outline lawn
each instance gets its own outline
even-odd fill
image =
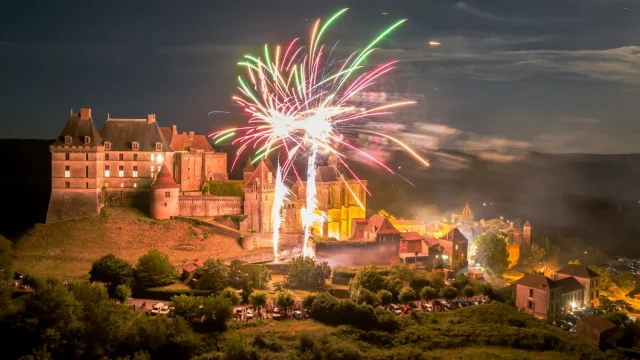
[[[18,271],[46,276],[67,277],[86,277],[92,262],[108,253],[112,253],[135,264],[138,258],[149,250],[155,248],[167,254],[173,263],[202,262],[208,258],[226,258],[266,251],[270,249],[243,250],[236,239],[219,235],[193,227],[188,224],[173,220],[152,220],[144,213],[132,208],[111,208],[104,208],[100,216],[51,224],[37,224],[16,242],[14,268]]]

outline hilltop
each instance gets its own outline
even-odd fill
[[[18,271],[62,277],[86,276],[93,261],[108,253],[112,253],[133,263],[150,249],[156,248],[167,254],[174,264],[203,261],[209,258],[225,258],[253,253],[242,250],[236,239],[216,234],[193,227],[188,224],[173,220],[153,220],[140,211],[132,208],[108,208],[102,209],[101,216],[51,224],[37,224],[16,240],[14,268]]]

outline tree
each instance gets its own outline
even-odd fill
[[[226,287],[228,288],[223,289],[220,294],[221,297],[229,299],[230,303],[234,306],[240,305],[242,301],[242,299],[237,290],[231,287]]]
[[[282,291],[277,293],[276,302],[276,306],[283,309],[286,313],[286,310],[290,308],[294,305],[295,301],[294,297],[292,293]]]
[[[207,259],[199,270],[199,285],[201,289],[211,290],[215,293],[222,291],[229,283],[229,275],[230,271],[222,259]]]
[[[0,235],[0,279],[5,282],[11,278],[11,270],[13,253],[12,249],[12,245],[11,241]]]
[[[315,300],[316,296],[315,294],[307,294],[309,295],[305,295],[302,300],[302,305],[304,309],[311,309]]]
[[[115,289],[115,299],[119,301],[123,304],[127,302],[130,297],[131,299],[132,292],[131,288],[128,285],[124,284],[119,284]]]
[[[379,299],[377,298],[376,294],[364,288],[360,288],[350,293],[350,297],[353,302],[357,304],[365,304],[373,306],[377,305],[379,303]]]
[[[503,233],[494,228],[491,228],[476,238],[475,244],[476,248],[475,260],[491,274],[500,278],[509,265],[508,254],[506,247],[509,240]]]
[[[429,286],[427,286],[420,290],[420,297],[421,299],[426,301],[436,299],[438,296],[438,292],[433,288]]]
[[[179,316],[183,318],[190,323],[193,323],[199,320],[203,315],[200,307],[203,305],[203,298],[183,294],[171,297],[171,316]]]
[[[384,280],[384,289],[385,289],[392,293],[393,297],[396,298],[399,294],[400,291],[404,285],[404,283],[399,279],[393,276],[387,276]]]
[[[107,293],[107,289],[103,286],[99,284],[89,284],[85,282],[77,281],[72,281],[68,286],[69,292],[70,290],[75,299],[82,303],[83,307],[86,309],[91,307],[100,302],[109,298]]]
[[[445,286],[440,292],[440,296],[445,299],[450,300],[451,300],[455,299],[457,295],[457,291],[454,287],[450,286]]]
[[[435,270],[431,272],[430,272],[427,277],[432,287],[436,289],[439,289],[445,286],[445,275],[444,271],[440,270]]]
[[[411,286],[414,290],[414,291],[418,292],[423,288],[427,286],[430,286],[431,284],[428,279],[427,279],[423,277],[415,277],[410,281],[409,286]]]
[[[205,330],[210,331],[221,330],[225,328],[226,321],[231,318],[233,311],[233,306],[229,299],[218,295],[219,296],[214,296],[204,297],[202,305],[201,312],[203,319],[203,326]]]
[[[263,264],[253,265],[255,264],[249,264],[239,260],[233,260],[229,266],[229,280],[231,285],[236,288],[240,288],[250,293],[253,289],[264,289],[271,279],[271,271]]]
[[[331,274],[331,269],[327,262],[317,263],[314,257],[305,257],[301,256],[291,260],[288,264],[288,281],[290,286],[300,288],[312,288],[326,285],[325,284],[326,280],[330,278]]]
[[[534,266],[540,262],[544,257],[546,253],[545,249],[540,247],[535,243],[532,243],[529,250],[531,256],[534,261]]]
[[[391,304],[393,297],[392,293],[386,290],[383,289],[378,291],[377,296],[379,298],[381,305],[385,306]]]
[[[166,285],[172,283],[177,276],[177,271],[170,261],[167,255],[156,249],[153,249],[140,257],[137,264],[135,273],[136,277],[136,284],[144,288]]]
[[[416,295],[414,290],[411,287],[407,286],[401,289],[398,295],[398,300],[405,304],[416,299]]]
[[[462,291],[465,297],[469,298],[475,295],[475,290],[470,286],[468,285],[464,287]]]
[[[249,302],[254,308],[258,307],[262,307],[266,306],[267,302],[267,293],[263,292],[253,292],[249,297]]]
[[[413,280],[414,276],[414,270],[409,266],[405,264],[399,263],[395,263],[397,264],[392,265],[390,275],[399,279],[404,283],[409,283]]]
[[[468,277],[461,273],[457,275],[455,280],[453,281],[452,286],[456,288],[459,292],[460,291],[466,286],[469,284],[469,279]]]
[[[107,254],[93,263],[90,272],[89,271],[91,281],[100,281],[112,285],[114,288],[118,285],[122,284],[133,285],[134,274],[134,270],[131,264],[125,260],[117,257],[112,254]]]
[[[373,292],[376,292],[384,288],[385,278],[380,275],[376,266],[377,265],[369,265],[364,267],[357,271],[355,276],[350,280],[349,285],[349,290],[353,291],[361,287]]]

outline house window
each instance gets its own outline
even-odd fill
[[[109,154],[107,154],[109,153],[105,154],[105,160],[108,160],[106,161],[111,160],[109,158]]]
[[[105,177],[109,177],[110,175],[110,169],[108,165],[105,165],[104,176]]]
[[[111,143],[107,141],[108,142],[104,142],[104,146],[105,150],[111,150]]]
[[[70,168],[69,166],[65,166],[65,177],[68,178],[70,177]]]
[[[531,310],[535,310],[535,302],[530,300],[527,303],[527,309]]]
[[[85,166],[85,177],[89,177],[89,167],[87,166]]]
[[[124,154],[120,153],[122,154],[119,154],[119,160],[122,161],[124,160]]]
[[[151,160],[152,162],[155,161],[155,155],[153,154],[151,154]]]
[[[64,138],[65,144],[69,145],[70,144],[72,143],[72,139],[71,136],[65,136]]]
[[[123,166],[119,166],[119,177],[124,177],[124,168]]]
[[[133,168],[133,177],[138,177],[138,168],[139,167],[135,166]]]
[[[154,168],[153,164],[150,168],[150,172],[152,179],[154,176]]]
[[[104,184],[105,189],[106,188],[108,187],[108,183],[106,181]]]
[[[136,161],[138,160],[138,154],[133,154],[133,160]]]
[[[137,142],[133,142],[132,145],[132,150],[137,151],[139,148],[139,143]]]
[[[534,291],[531,287],[529,290],[529,297],[533,297],[534,295]]]
[[[132,187],[137,188],[137,183],[134,183],[134,186]]]
[[[65,188],[70,188],[70,182],[65,182]]]
[[[155,147],[156,149],[156,151],[161,151],[162,149],[162,143],[158,142],[157,142]]]
[[[88,136],[84,136],[84,144],[89,144],[90,142],[90,137]]]
[[[168,192],[165,192],[165,198],[170,198],[170,192],[166,191]]]
[[[455,246],[455,250],[458,250],[459,249],[459,245],[456,244]]]

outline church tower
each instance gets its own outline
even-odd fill
[[[531,244],[531,225],[529,221],[528,221],[524,224],[523,229],[523,239],[526,244],[529,245]]]
[[[255,170],[255,169],[251,161],[251,156],[249,156],[247,160],[247,162],[244,168],[243,169],[243,181],[247,182],[252,176]]]

